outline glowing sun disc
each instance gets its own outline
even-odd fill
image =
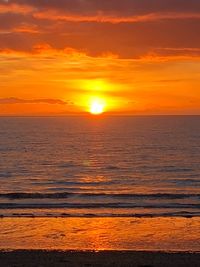
[[[102,114],[104,111],[104,104],[99,102],[93,102],[90,107],[90,113],[96,115]]]

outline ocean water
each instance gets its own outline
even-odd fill
[[[200,116],[171,116],[129,117],[89,116],[87,117],[35,118],[0,118],[0,216],[5,217],[167,217],[194,217],[200,216]]]

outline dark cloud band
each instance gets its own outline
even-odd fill
[[[45,9],[50,8],[63,10],[71,13],[86,14],[91,14],[99,12],[118,13],[116,14],[125,15],[144,14],[158,12],[195,12],[200,11],[200,0],[163,0],[165,1],[157,0],[108,0],[72,0],[37,0],[10,0],[8,1],[0,1],[9,4],[15,3],[16,4],[30,5],[37,8],[41,9]]]
[[[10,98],[1,98],[0,101],[1,106],[3,104],[52,104],[56,105],[54,104],[61,105],[68,105],[73,103],[63,101],[58,99],[36,99],[32,100],[22,99],[12,97]]]

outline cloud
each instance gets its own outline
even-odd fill
[[[102,1],[100,2],[96,0],[83,0],[47,1],[13,1],[11,0],[6,2],[1,0],[0,5],[0,14],[14,14],[29,15],[37,19],[56,20],[60,20],[76,22],[88,22],[86,21],[95,22],[108,22],[113,23],[132,22],[149,21],[167,19],[181,19],[200,18],[199,12],[200,8],[200,4],[194,0],[188,2],[183,0],[176,0],[165,0],[164,3],[159,0],[151,0],[151,4],[148,0],[124,0],[126,1],[116,0]]]
[[[15,98],[13,97],[9,97],[11,98],[1,98],[0,101],[0,105],[6,104],[4,105],[13,104],[45,104],[62,105],[71,105],[74,104],[70,101],[66,101],[68,102],[62,100],[56,99],[35,99],[31,100]]]
[[[68,47],[75,51],[82,51],[89,56],[96,57],[100,57],[106,54],[113,54],[120,58],[137,59],[155,57],[155,58],[162,57],[170,58],[171,57],[187,58],[199,57],[200,35],[196,34],[200,29],[200,1],[194,0],[167,0],[163,1],[159,0],[88,0],[51,0],[47,1],[43,0],[11,0],[7,2],[0,0],[0,50],[13,50],[32,53],[35,54],[35,48],[41,43],[47,44],[52,50],[61,51]]]
[[[39,19],[45,19],[51,21],[51,20],[56,21],[80,22],[88,22],[109,23],[117,24],[120,23],[130,23],[145,22],[152,21],[167,20],[188,19],[200,19],[200,14],[196,12],[192,13],[178,13],[174,12],[168,13],[160,13],[162,12],[155,13],[151,13],[142,15],[122,16],[112,15],[100,14],[102,13],[91,15],[87,15],[76,14],[74,15],[56,11],[54,10],[43,10],[45,11],[38,12],[33,15],[34,18]]]
[[[27,14],[33,12],[34,8],[28,5],[12,4],[11,1],[10,1],[5,2],[4,0],[2,4],[2,0],[0,3],[0,14],[5,13],[22,14]]]
[[[47,9],[60,10],[74,14],[81,14],[88,15],[96,13],[101,13],[118,14],[127,16],[132,15],[137,15],[158,12],[193,12],[197,12],[200,8],[200,2],[197,0],[167,0],[163,1],[159,0],[122,0],[100,0],[102,1],[96,0],[47,0],[11,0],[7,3],[23,6],[30,6],[42,10]]]

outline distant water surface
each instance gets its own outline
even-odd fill
[[[100,117],[73,117],[51,118],[0,118],[0,215],[11,217],[29,216],[62,217],[74,216],[88,217],[103,216],[107,217],[168,216],[200,216],[200,116],[119,117]]]

